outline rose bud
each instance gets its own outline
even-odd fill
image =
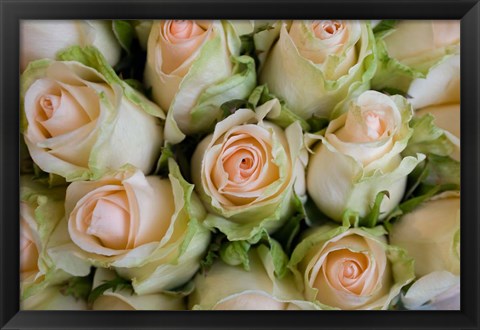
[[[357,212],[360,217],[366,216],[374,204],[377,194],[383,191],[388,191],[388,196],[384,196],[380,209],[381,213],[379,219],[383,219],[403,198],[408,175],[424,157],[424,155],[402,157],[401,153],[406,147],[412,131],[408,124],[412,116],[411,107],[402,96],[390,96],[374,91],[366,91],[349,103],[348,111],[336,119],[330,122],[323,136],[319,136],[322,142],[315,146],[308,165],[307,176],[307,189],[310,196],[321,211],[334,220],[341,221],[345,210]]]
[[[260,83],[267,84],[271,92],[284,100],[290,109],[297,115],[304,119],[309,119],[313,116],[318,117],[329,118],[336,105],[346,98],[351,89],[371,79],[375,70],[375,65],[373,49],[374,45],[374,37],[368,22],[325,20],[323,21],[304,21],[282,22],[280,30],[280,37],[271,50],[259,75]],[[271,33],[277,32],[273,29]]]
[[[331,225],[325,225],[309,231],[293,252],[289,265],[296,277],[298,282],[303,285],[306,300],[315,301],[324,309],[364,310],[379,309],[387,309],[392,301],[400,292],[401,288],[413,280],[413,260],[407,256],[406,252],[400,248],[388,245],[385,231],[382,226],[370,229],[339,227]]]
[[[200,263],[209,243],[210,233],[201,223],[206,214],[201,202],[193,192],[193,187],[183,179],[175,162],[169,159],[169,178],[161,178],[157,176],[146,176],[138,169],[127,167],[119,171],[108,173],[100,179],[95,181],[74,182],[68,186],[65,204],[67,219],[57,230],[57,244],[49,250],[52,257],[62,269],[75,276],[84,276],[88,274],[91,266],[115,269],[120,276],[131,280],[135,292],[141,295],[173,289],[187,282],[199,269]]]
[[[240,109],[216,125],[214,132],[203,140],[197,147],[192,158],[192,177],[195,187],[208,210],[213,213],[208,215],[205,224],[210,227],[217,228],[231,240],[249,239],[264,228],[273,233],[292,215],[297,196],[305,195],[305,186],[304,169],[305,159],[301,159],[303,147],[303,135],[298,121],[284,129],[263,119],[280,107],[278,100],[272,99],[254,111],[247,109]]]
[[[21,89],[23,118],[22,129],[27,147],[33,160],[43,171],[63,176],[69,181],[94,179],[100,177],[108,170],[117,169],[128,163],[137,167],[146,173],[150,172],[159,156],[163,135],[163,129],[157,117],[164,118],[164,114],[158,107],[117,77],[95,48],[86,48],[72,47],[59,56],[67,61],[40,60],[32,63],[21,77]],[[84,63],[71,61],[76,58]]]
[[[109,65],[113,66],[119,61],[121,53],[121,47],[114,34],[111,21],[98,20],[78,21],[68,20],[70,21],[60,20],[49,21],[41,20],[27,20],[20,23],[20,68],[22,73],[25,70],[29,62],[46,58],[55,60],[58,52],[74,45],[87,46],[95,46],[102,54],[106,59]]]
[[[255,65],[253,59],[247,56],[239,56],[241,42],[234,26],[228,21],[206,21],[166,20],[154,22],[149,36],[147,50],[147,61],[145,69],[145,84],[152,88],[152,97],[164,111],[168,112],[165,135],[167,141],[174,144],[183,140],[186,135],[210,131],[222,113],[220,106],[231,99],[246,99],[256,85]]]

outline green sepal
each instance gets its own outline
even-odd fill
[[[82,277],[73,277],[68,280],[61,286],[60,291],[64,295],[68,295],[72,296],[77,299],[87,300],[91,294],[93,282],[93,270],[89,275]]]
[[[105,291],[111,289],[113,293],[117,290],[121,290],[126,289],[130,290],[133,295],[134,292],[131,280],[124,279],[115,273],[115,278],[111,280],[107,281],[93,289],[88,296],[88,300],[87,301],[90,306],[92,306],[96,299],[103,295]]]
[[[132,42],[134,38],[135,32],[133,27],[129,21],[123,20],[112,20],[112,29],[116,38],[123,49],[129,54],[131,53]]]

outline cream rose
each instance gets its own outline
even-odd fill
[[[405,256],[405,252],[397,248],[388,246],[384,230],[380,227],[369,229],[334,227],[329,224],[321,227],[311,230],[293,252],[289,265],[296,275],[299,282],[303,283],[306,300],[316,301],[325,309],[333,308],[350,310],[363,309],[388,309],[390,302],[400,293],[400,289],[413,279],[413,261]]]
[[[64,215],[63,203],[65,194],[65,187],[60,187],[50,188],[33,181],[33,176],[21,176],[20,181],[20,265],[20,290],[21,294],[20,299],[22,301],[42,290],[49,285],[59,284],[71,276],[57,269],[47,252],[53,230],[61,220]]]
[[[32,276],[35,276],[39,271],[38,263],[40,246],[38,237],[35,237],[33,230],[37,228],[34,223],[34,228],[31,228],[31,221],[27,222],[26,218],[33,219],[32,211],[26,204],[25,202],[21,202],[20,205],[20,275],[21,281]]]
[[[93,45],[99,50],[111,66],[115,65],[120,58],[121,51],[121,47],[114,35],[111,21],[96,20],[82,21],[70,21],[56,20],[52,21],[38,20],[22,20],[20,27],[20,68],[23,73],[29,62],[40,59],[46,58],[55,60],[58,52],[74,45],[85,46]]]
[[[278,228],[291,214],[295,191],[298,196],[305,195],[304,166],[300,157],[302,146],[302,132],[299,123],[294,123],[284,131],[278,126],[263,120],[268,113],[277,111],[280,106],[278,100],[274,99],[257,108],[255,112],[248,109],[240,109],[230,116],[218,123],[213,134],[205,138],[197,147],[192,158],[192,178],[196,188],[208,209],[215,214],[208,215],[205,223],[220,230],[227,235],[230,240],[248,239],[264,227],[271,231]]]
[[[435,271],[447,270],[457,276],[460,272],[460,198],[458,194],[454,193],[446,193],[445,195],[441,195],[421,205],[413,211],[401,217],[398,221],[394,223],[390,236],[390,242],[405,249],[415,260],[415,271],[417,276],[423,276]]]
[[[159,293],[155,294],[139,295],[136,294],[127,289],[117,290],[113,291],[110,288],[94,301],[92,306],[92,310],[185,310],[184,298],[179,295],[178,296]],[[94,289],[106,281],[114,279],[115,275],[113,271],[99,267],[95,272],[92,289]]]
[[[449,57],[459,53],[460,37],[460,20],[445,21],[433,20],[420,20],[416,21],[401,20],[389,31],[384,32],[376,37],[379,56],[379,66],[372,80],[372,87],[376,89],[391,88],[407,92],[412,82],[417,78],[426,78],[430,71]],[[444,78],[437,75],[437,79],[432,79],[435,84],[429,84],[429,95],[438,90],[435,85],[443,85]],[[413,100],[415,106],[417,101]],[[440,76],[445,76],[445,72]]]
[[[434,54],[446,46],[457,45],[460,41],[460,20],[442,21],[435,20],[427,21],[420,20],[416,21],[405,21],[400,22],[395,26],[394,31],[383,39],[389,56],[396,59],[402,63],[409,66],[418,65],[420,60],[429,59]],[[408,42],[409,47],[405,47],[405,42]]]
[[[459,298],[460,270],[460,197],[458,192],[445,192],[422,204],[411,212],[406,214],[395,222],[390,233],[390,242],[407,250],[409,255],[415,259],[415,273],[418,279],[409,289],[402,300],[405,306],[410,309],[427,308],[433,308],[460,309]]]
[[[418,78],[412,81],[407,93],[410,97],[410,102],[415,109],[419,109],[436,105],[457,104],[460,102],[460,55],[454,55],[432,68],[425,78]]]
[[[76,276],[84,276],[89,273],[90,265],[108,268],[113,267],[121,276],[133,280],[133,285],[137,294],[143,295],[173,288],[183,284],[198,270],[200,261],[209,243],[209,232],[199,223],[205,218],[205,210],[196,196],[192,191],[193,187],[184,181],[176,164],[171,160],[169,164],[170,173],[168,179],[155,176],[145,176],[140,170],[129,167],[117,172],[113,172],[96,181],[74,182],[67,189],[65,206],[68,222],[68,228],[57,228],[58,243],[49,251],[59,267]]]
[[[246,98],[255,86],[256,79],[253,59],[245,56],[235,58],[233,63],[230,56],[239,56],[240,40],[233,27],[229,22],[209,21],[167,20],[154,22],[148,39],[147,60],[145,71],[145,82],[147,86],[151,86],[153,99],[169,114],[166,126],[166,139],[172,143],[179,143],[186,135],[210,130],[221,115],[220,105],[229,100]]]
[[[355,88],[371,79],[375,68],[374,55],[372,49],[374,45],[373,33],[368,23],[356,21],[323,20],[325,21],[303,21],[283,22],[280,29],[280,36],[267,58],[262,70],[259,74],[260,82],[267,85],[270,91],[284,100],[290,109],[297,115],[304,119],[309,119],[313,116],[329,118],[336,105],[346,98],[350,90]],[[276,33],[275,29],[270,33]]]
[[[29,297],[20,303],[20,309],[23,310],[87,310],[87,304],[84,300],[76,298],[70,295],[63,295],[60,290],[61,290],[61,286],[57,286],[49,286],[43,289],[36,294]]]
[[[430,114],[434,116],[434,124],[438,127],[442,129],[447,137],[454,147],[454,151],[452,152],[450,156],[457,161],[460,161],[460,104],[449,104],[445,105],[431,106],[416,111],[415,116],[417,117],[421,117],[427,114]]]
[[[99,177],[109,169],[117,169],[128,163],[139,168],[148,174],[158,158],[162,142],[162,127],[155,116],[164,117],[160,109],[118,78],[95,49],[74,47],[60,55],[65,59],[78,58],[90,63],[92,67],[74,61],[52,62],[48,60],[34,62],[22,76],[22,95],[24,116],[23,129],[26,144],[33,160],[43,171],[63,176],[69,181],[94,178]]]
[[[385,217],[402,199],[406,185],[407,176],[424,157],[423,154],[413,157],[403,157],[399,154],[404,150],[412,133],[409,123],[412,116],[411,106],[400,96],[388,96],[375,91],[366,91],[349,103],[349,108],[347,112],[329,123],[324,135],[319,137],[322,141],[314,149],[308,165],[307,178],[307,189],[310,196],[321,211],[334,220],[341,221],[343,213],[348,209],[358,213],[360,217],[366,216],[370,210],[378,193],[382,191],[389,191],[389,197],[385,196],[380,209],[382,214],[380,218]]]
[[[249,259],[249,272],[238,266],[229,266],[218,259],[206,274],[197,274],[195,278],[195,290],[189,297],[189,304],[192,309],[223,310],[272,310],[319,309],[314,303],[305,301],[302,295],[296,288],[293,276],[289,273],[280,279],[275,273],[274,264],[274,256],[265,245],[260,245],[251,250],[248,255]]]

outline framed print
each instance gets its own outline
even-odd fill
[[[303,329],[390,328],[478,329],[479,141],[479,77],[480,6],[477,1],[354,1],[175,1],[0,1],[1,6],[1,223],[0,325],[2,329],[56,328],[154,328],[165,329],[230,328]]]

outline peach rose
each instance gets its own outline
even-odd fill
[[[402,249],[386,245],[387,241],[383,227],[368,229],[337,227],[326,225],[311,230],[293,252],[289,265],[296,275],[299,282],[303,282],[305,298],[311,301],[316,301],[325,309],[333,308],[350,310],[361,309],[387,309],[391,301],[399,294],[402,287],[413,280],[413,262]]]
[[[273,231],[278,228],[291,213],[294,194],[294,182],[297,195],[301,196],[305,195],[304,166],[299,156],[302,148],[302,132],[299,123],[292,124],[285,130],[263,119],[275,106],[279,106],[278,100],[274,99],[257,108],[256,112],[246,109],[239,109],[232,115],[218,123],[213,134],[205,138],[197,147],[192,158],[192,178],[196,188],[208,209],[218,216],[209,215],[206,224],[219,229],[231,239],[248,238],[263,228]]]
[[[220,107],[223,103],[232,99],[243,99],[247,97],[256,85],[255,65],[252,58],[245,56],[239,56],[241,41],[232,23],[228,21],[163,20],[153,23],[148,41],[147,54],[147,62],[145,68],[145,84],[152,88],[152,97],[168,114],[165,134],[168,141],[174,144],[180,142],[186,135],[208,131],[222,115]]]
[[[411,107],[402,96],[388,96],[376,91],[365,91],[349,102],[347,112],[330,122],[323,136],[317,136],[323,141],[315,146],[308,165],[307,176],[308,193],[319,209],[332,219],[341,223],[343,214],[347,209],[358,213],[361,218],[367,215],[379,191],[389,191],[389,197],[385,197],[381,203],[381,220],[402,200],[407,181],[407,176],[424,157],[423,154],[405,157],[400,154],[406,148],[413,130],[408,126],[413,114]]]
[[[259,74],[259,83],[266,84],[271,92],[284,100],[289,109],[298,116],[306,120],[313,117],[332,118],[335,107],[348,97],[351,91],[369,81],[373,75],[376,67],[374,48],[375,38],[368,22],[355,21],[329,20],[303,21],[295,20],[291,22],[287,21],[275,24],[271,32],[262,32],[258,36],[258,43],[262,50],[266,39],[264,35],[277,33],[277,25],[280,25],[279,37],[271,49]]]
[[[88,59],[94,58],[90,67],[78,62],[41,60],[33,63],[22,76],[22,95],[24,116],[23,129],[26,144],[33,160],[43,171],[63,176],[69,181],[99,177],[110,169],[117,169],[128,163],[138,167],[146,173],[150,172],[159,155],[163,134],[162,126],[156,117],[165,118],[160,109],[118,78],[103,60],[98,51],[93,48],[73,47],[63,53],[62,58],[73,59],[81,55]]]
[[[108,173],[97,181],[78,181],[70,184],[67,190],[65,205],[68,225],[59,226],[56,234],[57,242],[50,250],[52,257],[60,268],[75,276],[85,276],[89,273],[91,265],[107,268],[114,268],[121,276],[133,280],[133,285],[137,294],[151,293],[173,288],[183,284],[198,270],[200,261],[209,242],[209,231],[201,226],[201,222],[205,216],[205,211],[197,197],[192,191],[193,187],[184,181],[176,164],[171,159],[169,165],[170,173],[168,179],[155,176],[146,176],[138,169],[127,167],[119,171]],[[176,274],[171,277],[164,274]]]

